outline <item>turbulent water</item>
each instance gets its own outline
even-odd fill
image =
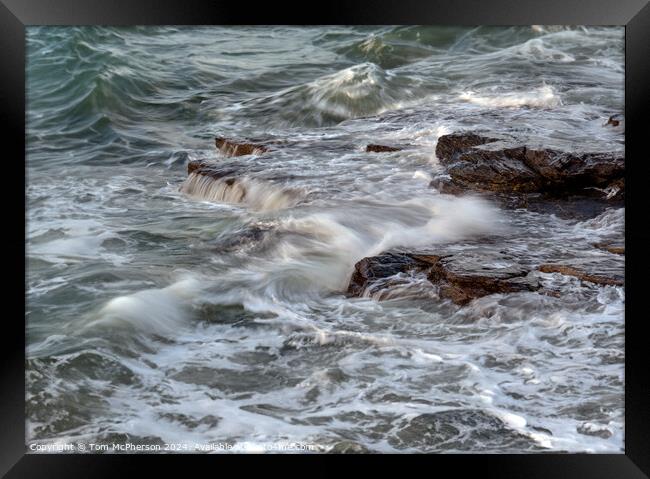
[[[392,248],[468,247],[478,236],[492,238],[481,247],[524,252],[540,259],[569,258],[620,266],[624,258],[592,247],[593,242],[623,239],[624,210],[612,208],[593,218],[570,220],[555,215],[502,209],[485,198],[444,196],[428,185],[439,168],[434,152],[439,135],[466,129],[514,129],[549,146],[560,144],[591,151],[622,151],[623,135],[602,125],[609,115],[623,111],[623,29],[535,26],[502,28],[403,27],[186,27],[29,27],[27,67],[27,443],[32,444],[102,443],[177,444],[182,451],[220,442],[240,451],[261,450],[269,444],[300,443],[323,452],[342,446],[381,452],[509,452],[566,451],[621,452],[624,448],[624,288],[583,283],[569,276],[537,273],[542,282],[563,288],[559,298],[529,292],[487,296],[462,307],[440,300],[422,277],[406,278],[408,288],[431,292],[380,301],[370,297],[349,298],[344,294],[356,261]],[[241,169],[244,192],[187,173],[188,160],[215,161]],[[270,139],[279,145],[269,154],[225,158],[214,146],[214,136]],[[367,143],[410,144],[405,151],[376,154],[364,152]]]

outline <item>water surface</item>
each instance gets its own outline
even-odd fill
[[[620,269],[625,258],[591,247],[595,242],[623,240],[624,210],[611,208],[595,218],[576,220],[518,210],[504,210],[485,198],[445,196],[428,186],[432,176],[441,171],[433,152],[439,135],[461,130],[515,131],[543,144],[581,151],[622,151],[623,135],[602,126],[609,115],[623,110],[623,28],[535,27],[190,27],[28,27],[27,32],[27,268],[27,443],[121,442],[253,445],[293,441],[317,445],[323,452],[345,441],[379,452],[502,452],[563,451],[622,452],[623,444],[624,289],[620,287],[591,285],[563,275],[537,273],[544,284],[563,288],[559,298],[530,293],[487,296],[461,308],[440,300],[424,278],[404,278],[405,287],[419,294],[385,301],[344,296],[355,262],[391,248],[474,248],[478,237],[492,239],[480,248],[502,249],[544,262],[556,258]],[[241,203],[187,190],[187,162],[198,158],[244,169],[250,195]],[[215,136],[280,140],[272,154],[226,158],[213,147]],[[405,151],[380,154],[364,153],[367,143],[407,144]]]

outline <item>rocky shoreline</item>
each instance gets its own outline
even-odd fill
[[[524,209],[541,214],[553,214],[563,218],[592,218],[610,208],[624,206],[625,168],[624,154],[617,152],[574,152],[534,145],[510,135],[479,132],[457,132],[440,136],[435,150],[436,158],[445,171],[433,177],[429,186],[444,194],[457,195],[470,194],[488,196],[507,209]],[[346,293],[350,297],[370,296],[381,300],[383,294],[401,283],[401,276],[417,274],[426,279],[437,292],[438,298],[463,306],[478,298],[493,294],[528,292],[559,296],[561,292],[542,288],[538,273],[564,275],[589,284],[621,286],[625,283],[623,271],[599,271],[597,264],[587,268],[550,258],[544,261],[503,253],[500,257],[482,251],[450,252],[441,247],[433,251],[388,251],[362,259],[355,264]],[[239,188],[238,198],[243,201],[247,194],[242,177],[258,170],[254,163],[244,168],[232,164],[197,160],[188,163],[188,176],[197,175],[221,182],[225,188]],[[217,137],[214,144],[224,157],[251,155],[260,156],[273,151],[273,144],[283,143],[276,140],[236,140]],[[411,148],[407,146],[370,143],[365,148],[366,153],[392,153]],[[592,247],[614,255],[625,255],[623,244],[595,243]]]

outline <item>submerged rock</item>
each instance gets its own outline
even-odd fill
[[[352,441],[345,440],[337,443],[327,452],[333,454],[367,454],[373,452],[363,445]]]
[[[576,427],[576,431],[581,434],[589,436],[599,437],[603,439],[608,439],[613,435],[612,431],[605,425],[586,422],[581,424]]]
[[[496,135],[485,136],[472,133],[455,133],[439,137],[435,154],[447,171],[445,177],[433,180],[432,185],[444,192],[454,194],[469,190],[516,194],[536,192],[550,192],[558,194],[574,194],[593,195],[598,191],[607,198],[622,197],[624,190],[624,159],[622,153],[566,152],[550,148],[530,147],[512,137]]]
[[[604,127],[613,129],[614,130],[623,133],[625,132],[625,118],[623,114],[615,114],[610,116],[605,124],[603,124]]]
[[[559,264],[544,264],[539,267],[539,271],[546,273],[559,273],[563,275],[576,277],[582,281],[590,282],[595,284],[604,285],[608,285],[623,286],[624,282],[623,277],[610,277],[586,272],[571,266]]]
[[[215,145],[220,152],[226,156],[260,155],[270,150],[268,147],[262,144],[244,141],[236,141],[217,136],[215,139]]]
[[[188,163],[187,169],[188,175],[195,174],[210,177],[214,179],[218,179],[228,177],[242,172],[243,168],[240,168],[233,165],[224,166],[224,165],[202,160],[193,160]]]
[[[625,253],[625,247],[622,245],[615,245],[607,243],[595,243],[593,246],[599,249],[615,254],[624,255]]]
[[[585,220],[596,217],[610,207],[624,207],[623,200],[608,199],[604,197],[599,197],[576,195],[572,194],[568,195],[562,195],[546,193],[535,193],[512,195],[498,193],[491,196],[498,201],[504,209],[525,209],[532,212],[544,214],[552,214],[560,218],[567,219]]]
[[[466,450],[479,447],[483,450],[495,447],[502,447],[505,442],[511,447],[523,450],[530,449],[539,449],[538,445],[526,435],[512,428],[501,419],[486,412],[476,409],[457,409],[421,414],[411,419],[388,440],[390,444],[399,449],[415,449],[425,451],[443,451]]]
[[[382,145],[378,144],[368,144],[365,151],[368,152],[390,152],[399,151],[403,149],[399,147],[398,147]]]
[[[610,125],[614,127],[617,127],[621,125],[624,121],[624,116],[621,114],[615,114],[610,116],[604,126],[606,126]]]
[[[417,272],[424,273],[429,281],[438,287],[440,297],[449,300],[458,305],[464,305],[477,298],[496,293],[509,293],[523,291],[534,291],[540,288],[536,280],[527,278],[528,271],[514,264],[504,267],[494,257],[466,252],[445,256],[426,254],[388,252],[380,255],[363,259],[357,263],[348,288],[347,293],[352,296],[371,295],[378,290],[391,286],[385,280],[400,273]]]

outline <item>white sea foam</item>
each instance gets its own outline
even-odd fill
[[[546,261],[552,257],[615,265],[625,258],[591,247],[591,242],[622,239],[624,210],[579,222],[516,210],[495,214],[487,203],[442,195],[428,187],[429,175],[442,173],[433,153],[440,134],[509,125],[535,135],[549,131],[594,152],[623,142],[619,131],[601,126],[611,114],[622,111],[623,29],[545,26],[532,33],[527,27],[437,31],[437,27],[381,27],[373,38],[366,27],[227,29],[215,49],[212,29],[113,32],[109,29],[43,30],[30,65],[29,205],[28,380],[28,441],[66,443],[128,440],[207,444],[227,441],[243,452],[259,451],[263,442],[314,442],[325,450],[348,438],[374,451],[477,451],[516,452],[501,428],[472,439],[472,427],[462,427],[463,441],[437,442],[437,435],[401,435],[414,417],[457,409],[491,414],[535,445],[566,451],[621,452],[624,442],[624,287],[590,287],[569,276],[541,277],[542,285],[562,288],[559,299],[535,293],[491,295],[462,308],[437,299],[437,290],[424,275],[406,274],[391,277],[391,288],[367,298],[348,298],[344,293],[356,260],[394,247],[461,250],[472,245],[474,235],[487,235],[479,247]],[[227,162],[264,168],[230,182],[187,179],[196,195],[178,193],[183,162],[216,155],[210,134],[242,135],[266,134],[292,143],[263,158],[241,157]],[[61,81],[82,58],[78,81],[92,86],[96,60],[99,85],[87,96]],[[384,142],[412,146],[393,155],[365,155],[356,146]],[[263,239],[245,237],[245,247],[237,246],[238,235],[251,227],[264,229]],[[166,276],[181,266],[192,271],[189,279]],[[106,352],[110,361],[94,361],[88,350]],[[511,235],[497,236],[502,222],[512,225]],[[529,82],[540,70],[549,86]],[[107,83],[106,71],[114,72],[124,81]],[[287,175],[291,185],[262,179]],[[234,247],[220,248],[222,238],[234,239]]]
[[[191,277],[186,277],[165,288],[139,291],[129,295],[116,297],[108,302],[85,326],[86,330],[103,327],[131,327],[147,333],[172,334],[185,324],[190,316],[189,306],[192,299],[199,296],[202,288],[201,282],[197,278]]]
[[[463,92],[458,98],[476,104],[480,106],[496,108],[518,108],[523,106],[538,108],[551,108],[560,105],[561,101],[560,97],[550,85],[545,85],[534,90],[519,92],[489,93],[478,93],[471,91]]]
[[[407,201],[396,205],[377,206],[356,214],[343,210],[327,213],[317,213],[298,218],[288,217],[280,226],[281,230],[302,235],[294,241],[283,240],[272,254],[274,258],[281,260],[284,269],[291,265],[290,270],[297,274],[308,284],[317,285],[328,290],[340,290],[345,288],[352,266],[363,257],[372,256],[395,247],[419,248],[438,243],[485,233],[500,231],[499,216],[496,210],[484,201],[472,197],[458,198],[437,197]]]

